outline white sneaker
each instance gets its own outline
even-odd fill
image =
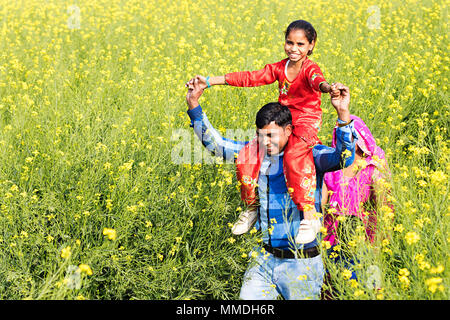
[[[320,231],[321,225],[321,221],[318,219],[308,220],[304,219],[300,222],[300,226],[297,234],[295,238],[295,242],[298,244],[305,244],[314,241],[316,237],[316,234]]]
[[[256,221],[257,217],[257,210],[255,209],[249,209],[240,213],[238,219],[233,226],[231,232],[235,235],[240,235],[248,232]]]

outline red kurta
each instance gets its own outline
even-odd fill
[[[321,99],[320,83],[326,81],[318,65],[312,61],[306,58],[299,73],[296,78],[289,81],[286,76],[286,70],[289,59],[287,58],[279,62],[266,65],[262,70],[237,72],[226,74],[225,79],[228,85],[240,87],[249,87],[265,85],[278,81],[279,89],[279,103],[288,107],[292,115],[294,130],[284,151],[284,169],[288,188],[292,189],[291,198],[301,211],[314,209],[314,193],[316,185],[316,175],[312,151],[312,147],[321,141],[317,137],[321,124],[322,111],[320,107]],[[254,141],[241,150],[237,160],[237,175],[240,182],[242,199],[247,205],[254,204],[255,198],[254,189],[239,178],[245,176],[256,178],[255,168],[246,165],[248,154],[253,153],[248,148],[257,141]]]
[[[279,102],[283,105],[288,106],[292,114],[293,124],[296,130],[304,129],[307,132],[300,132],[299,136],[307,135],[309,137],[317,136],[317,133],[320,128],[322,115],[321,104],[321,92],[319,88],[319,84],[326,81],[318,65],[310,59],[306,58],[299,73],[295,79],[289,81],[286,76],[286,65],[289,59],[287,58],[276,63],[266,65],[263,69],[255,71],[244,71],[225,74],[226,83],[232,86],[243,87],[250,87],[266,85],[278,81],[279,91]],[[308,128],[302,128],[306,126],[314,131],[310,132]]]

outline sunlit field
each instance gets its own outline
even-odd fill
[[[346,269],[333,264],[324,256],[338,299],[449,299],[449,173],[449,80],[448,1],[321,1],[303,2],[281,1],[121,1],[117,0],[69,1],[0,1],[0,299],[237,299],[250,253],[262,235],[256,232],[234,237],[229,229],[242,207],[233,164],[224,163],[203,151],[189,126],[184,83],[197,74],[214,76],[240,70],[255,70],[284,58],[284,30],[292,20],[303,19],[311,22],[319,34],[312,58],[321,68],[328,82],[341,82],[349,86],[351,95],[350,112],[364,119],[386,154],[392,177],[385,183],[394,211],[386,206],[378,208],[378,238],[371,246],[359,235],[348,245],[359,261],[355,268],[360,280],[351,280]],[[278,98],[277,84],[254,88],[214,87],[205,91],[200,101],[212,124],[224,134],[227,129],[253,130],[255,114],[261,106]],[[336,116],[328,95],[322,95],[323,123],[319,138],[329,146]],[[367,268],[376,264],[382,272],[380,291],[366,287]],[[182,145],[184,161],[174,161]]]

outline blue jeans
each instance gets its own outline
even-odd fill
[[[312,258],[298,259],[280,259],[267,252],[263,254],[260,247],[256,247],[250,255],[257,253],[256,257],[252,259],[244,275],[244,278],[240,293],[240,299],[249,300],[275,300],[280,293],[285,300],[319,299],[324,275],[324,268],[321,255]]]

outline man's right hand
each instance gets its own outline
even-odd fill
[[[193,109],[199,105],[199,99],[202,94],[203,94],[204,88],[199,84],[199,80],[194,78],[189,88],[186,96],[186,100],[190,110]]]

